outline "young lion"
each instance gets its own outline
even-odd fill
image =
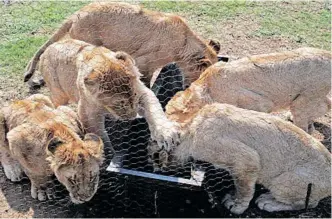
[[[309,199],[308,207],[315,207],[320,200],[331,195],[331,154],[320,142],[293,124],[275,116],[264,113],[239,108],[226,104],[215,103],[206,105],[192,116],[192,119],[183,124],[183,131],[180,145],[174,148],[172,155],[181,160],[185,160],[190,156],[197,160],[208,162],[218,167],[228,169],[233,176],[236,189],[235,195],[226,195],[223,201],[226,207],[236,214],[242,214],[248,207],[249,203],[253,197],[256,182],[261,184],[271,191],[266,194],[262,194],[256,201],[260,209],[270,211],[296,210],[305,208],[308,185],[311,184],[311,192]]]
[[[78,113],[81,121],[88,132],[94,133],[102,137],[106,147],[109,143],[109,138],[104,128],[105,119],[105,115],[109,115],[117,119],[130,119],[135,118],[138,112],[144,116],[148,122],[152,137],[167,148],[172,146],[177,142],[178,134],[176,124],[167,119],[158,100],[151,90],[146,87],[140,80],[140,75],[132,58],[127,54],[123,52],[113,52],[103,47],[96,47],[88,43],[76,40],[66,40],[64,41],[55,43],[46,49],[41,58],[39,67],[47,85],[50,89],[52,102],[57,106],[66,104],[70,101],[74,102],[78,102]]]
[[[198,111],[203,105],[213,102],[228,103],[242,108],[269,113],[270,112],[289,107],[293,116],[294,124],[308,132],[308,124],[316,118],[325,114],[331,107],[331,101],[327,96],[331,89],[331,53],[327,51],[311,48],[301,48],[292,51],[252,56],[231,62],[226,64],[222,63],[218,63],[208,68],[188,89],[183,92],[179,92],[168,104],[166,108],[169,118],[180,122],[184,122],[189,119],[193,111]]]
[[[103,146],[102,140],[97,136],[93,134],[84,134],[77,116],[70,108],[63,106],[54,109],[50,100],[45,96],[38,94],[24,100],[15,101],[0,111],[0,145],[1,161],[6,177],[12,181],[20,181],[22,177],[22,171],[24,171],[31,181],[31,196],[39,200],[52,199],[53,193],[48,185],[51,181],[51,177],[54,173],[57,178],[69,191],[72,202],[77,204],[89,201],[93,196],[97,190],[99,179],[99,166],[102,162]]]
[[[137,5],[132,5],[125,3],[99,2],[95,2],[87,5],[68,18],[60,28],[36,53],[28,65],[24,80],[28,81],[33,74],[40,57],[48,46],[58,41],[66,35],[73,39],[81,40],[97,46],[103,46],[114,51],[123,51],[131,55],[136,61],[138,67],[144,78],[145,84],[148,85],[153,73],[156,69],[174,61],[178,63],[185,76],[187,85],[197,79],[201,73],[209,66],[217,61],[217,54],[220,49],[220,43],[211,40],[208,44],[201,40],[187,25],[181,17],[170,14],[151,11],[144,9]]]

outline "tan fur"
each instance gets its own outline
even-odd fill
[[[148,84],[152,76],[152,74],[156,69],[174,61],[178,63],[180,67],[184,72],[186,79],[186,84],[189,84],[198,78],[200,73],[213,63],[217,62],[217,53],[220,49],[220,45],[212,40],[208,43],[201,40],[187,25],[179,16],[170,14],[151,11],[144,9],[139,6],[125,3],[100,2],[96,2],[87,5],[71,16],[67,20],[63,25],[37,52],[29,64],[25,79],[26,82],[32,75],[40,57],[47,47],[59,40],[68,34],[71,38],[81,40],[99,46],[103,46],[114,51],[123,51],[131,55],[136,61],[138,68],[144,77],[144,81]]]
[[[158,100],[150,89],[147,88],[140,80],[140,74],[135,66],[135,63],[129,55],[123,52],[113,52],[103,47],[97,47],[81,41],[69,39],[62,42],[58,42],[48,47],[41,57],[40,64],[40,70],[44,78],[47,85],[51,91],[51,99],[55,106],[67,104],[69,101],[78,103],[78,113],[81,121],[87,131],[101,136],[105,144],[109,146],[109,138],[105,130],[104,124],[105,116],[108,115],[116,119],[130,119],[135,118],[138,112],[146,118],[152,133],[152,137],[161,144],[174,145],[177,139],[177,128],[175,124],[167,119]]]
[[[265,186],[270,192],[259,197],[256,201],[260,209],[270,211],[295,210],[304,209],[308,185],[312,185],[308,208],[316,207],[320,200],[331,195],[331,154],[320,142],[296,126],[277,117],[264,113],[239,108],[226,104],[215,103],[201,108],[192,119],[183,128],[180,145],[175,148],[172,154],[178,159],[182,161],[192,157],[197,160],[208,162],[220,168],[227,168],[233,176],[236,189],[235,195],[226,195],[223,200],[226,207],[233,213],[240,214],[248,208],[249,203],[253,197],[256,182]]]
[[[218,63],[208,68],[188,89],[183,92],[179,93],[170,101],[166,107],[169,118],[175,121],[182,123],[190,120],[194,113],[207,103],[218,102],[231,104],[239,107],[268,113],[282,109],[290,108],[293,116],[294,124],[307,131],[308,131],[308,124],[318,117],[323,115],[331,108],[331,104],[330,100],[327,96],[331,89],[331,53],[327,51],[311,48],[302,48],[291,51],[253,56],[234,61],[226,64],[222,63]]]
[[[31,181],[31,196],[39,200],[51,199],[53,195],[50,185],[52,175],[55,174],[57,178],[68,190],[71,198],[74,203],[82,203],[91,199],[95,193],[97,189],[99,178],[99,166],[102,162],[103,144],[101,140],[98,136],[91,134],[86,134],[83,140],[81,138],[84,134],[77,116],[70,108],[63,106],[54,109],[49,98],[40,94],[36,94],[24,100],[15,101],[0,111],[0,145],[1,161],[6,177],[13,181],[20,181],[22,177],[22,171],[24,171]]]

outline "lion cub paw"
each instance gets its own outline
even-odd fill
[[[230,210],[232,213],[237,214],[241,214],[248,208],[249,204],[249,202],[237,200],[232,195],[228,194],[223,198],[222,202],[226,208]]]
[[[13,182],[17,182],[22,180],[23,176],[23,171],[19,163],[14,163],[16,164],[2,164],[6,177],[12,181]]]
[[[180,142],[180,129],[179,125],[173,122],[165,121],[162,125],[155,128],[156,129],[151,132],[151,138],[157,142],[159,147],[165,149],[166,151],[170,151],[177,146]]]
[[[281,202],[279,202],[270,194],[272,193],[267,193],[263,194],[258,197],[255,202],[261,210],[264,210],[269,212],[280,211],[293,210],[292,206]]]
[[[54,198],[54,195],[52,190],[50,189],[38,188],[32,185],[31,186],[31,194],[32,198],[36,199],[40,201],[50,200]]]

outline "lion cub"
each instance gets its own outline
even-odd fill
[[[25,75],[24,81],[28,81],[32,76],[38,63],[40,57],[49,46],[62,39],[67,35],[73,39],[79,40],[90,43],[97,46],[103,46],[114,51],[123,51],[129,54],[136,60],[138,68],[143,75],[142,80],[149,84],[153,72],[157,69],[173,61],[179,65],[185,76],[185,83],[188,85],[199,77],[202,71],[217,61],[217,54],[220,49],[220,43],[212,40],[206,42],[197,36],[188,26],[182,18],[173,14],[153,11],[148,10],[138,5],[132,5],[127,3],[111,2],[91,2],[69,17],[44,45],[37,51],[27,67],[27,71]]]
[[[1,161],[6,177],[12,181],[21,181],[23,170],[31,182],[31,196],[36,199],[40,200],[51,199],[53,194],[49,186],[53,173],[68,190],[73,203],[82,203],[90,200],[97,190],[99,179],[99,167],[102,162],[103,146],[102,140],[97,136],[93,134],[86,134],[85,136],[77,116],[70,108],[63,106],[54,109],[52,103],[48,97],[38,94],[24,100],[15,101],[0,111],[0,145]]]
[[[48,47],[41,57],[39,69],[44,77],[46,84],[50,88],[52,102],[57,106],[67,104],[69,101],[78,103],[78,111],[79,117],[85,129],[89,132],[98,134],[103,140],[106,147],[109,143],[109,139],[104,126],[105,116],[108,115],[116,119],[134,119],[138,113],[142,114],[148,122],[152,137],[167,148],[177,142],[178,134],[176,124],[167,119],[158,100],[152,91],[145,86],[140,80],[140,74],[133,59],[127,54],[123,52],[113,52],[103,47],[97,47],[81,41],[75,40],[66,40],[64,41],[55,43]]]
[[[290,107],[293,118],[294,124],[308,132],[308,124],[316,118],[325,114],[331,107],[331,101],[327,96],[331,89],[331,53],[323,50],[311,48],[301,48],[291,51],[259,55],[244,58],[225,64],[220,62],[208,68],[188,89],[183,92],[179,92],[167,105],[167,112],[170,118],[179,121],[184,122],[191,117],[193,111],[199,110],[203,105],[213,102],[228,103],[243,108],[267,113]]]
[[[260,209],[270,211],[296,210],[305,208],[308,184],[312,185],[308,206],[311,208],[316,206],[320,200],[331,195],[331,154],[319,141],[291,123],[269,114],[239,108],[226,104],[215,103],[205,105],[202,109],[194,113],[192,119],[183,124],[180,145],[173,149],[172,155],[181,160],[186,160],[190,156],[197,160],[208,162],[218,167],[228,169],[233,176],[236,189],[235,195],[226,195],[223,200],[226,207],[236,214],[242,214],[248,207],[249,203],[253,197],[256,182],[263,185],[271,192],[261,195],[256,201]],[[150,148],[156,148],[152,144]]]

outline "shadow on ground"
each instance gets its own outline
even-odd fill
[[[30,182],[26,179],[19,183],[13,183],[8,180],[2,180],[0,184],[2,193],[11,209],[28,217],[42,218],[40,217],[57,218],[108,217],[238,217],[229,213],[219,202],[223,196],[233,188],[232,179],[225,170],[217,170],[210,166],[207,170],[207,175],[203,183],[203,190],[191,189],[183,189],[179,186],[172,183],[162,183],[141,178],[122,176],[103,171],[98,192],[90,202],[82,205],[75,205],[70,202],[68,195],[63,186],[55,181],[56,200],[42,202],[32,199],[30,195]],[[254,203],[255,198],[266,190],[257,184],[255,196],[249,208],[241,217],[298,217],[331,218],[331,198],[323,199],[316,208],[307,210],[286,212],[270,213],[259,210]],[[4,174],[2,168],[0,170],[0,178],[4,179]]]

